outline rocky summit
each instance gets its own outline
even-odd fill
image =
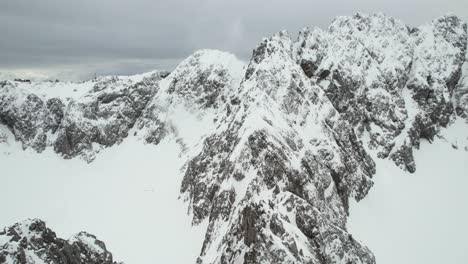
[[[247,64],[228,53],[212,50],[199,51],[183,61],[171,73],[159,71],[128,77],[102,77],[82,83],[3,81],[0,85],[0,141],[12,137],[25,148],[40,152],[49,148],[65,159],[80,158],[92,163],[102,149],[121,143],[131,135],[156,148],[166,138],[175,139],[180,146],[181,154],[186,160],[180,190],[182,199],[186,202],[193,225],[208,223],[197,264],[264,263],[309,263],[313,264],[350,263],[377,263],[373,253],[349,233],[346,226],[350,199],[362,200],[373,185],[372,178],[376,171],[376,159],[391,159],[400,169],[413,173],[417,168],[413,155],[422,140],[432,141],[446,127],[457,120],[468,122],[468,87],[467,24],[455,15],[444,15],[416,29],[383,14],[360,14],[336,18],[327,29],[303,28],[295,41],[284,30],[260,41]],[[84,232],[68,241],[60,239],[39,220],[17,223],[0,234],[0,263],[113,263],[112,256],[101,241]]]
[[[0,263],[13,263],[18,264],[41,263],[74,263],[79,264],[83,263],[92,264],[117,264],[113,260],[112,254],[106,250],[105,244],[94,236],[82,231],[68,240],[58,238],[54,232],[46,226],[43,221],[36,219],[28,219],[6,228],[0,232],[0,243],[2,246],[0,249]]]

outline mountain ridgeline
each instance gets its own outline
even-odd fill
[[[468,120],[468,91],[467,24],[456,16],[445,15],[417,28],[410,27],[400,21],[381,14],[357,14],[353,16],[336,18],[326,31],[318,28],[301,30],[296,41],[283,31],[262,40],[253,51],[251,59],[247,65],[228,53],[212,50],[199,51],[182,61],[172,73],[157,71],[131,77],[105,77],[82,83],[2,81],[0,87],[0,142],[11,135],[26,148],[41,152],[49,148],[66,159],[79,158],[92,162],[101,150],[120,143],[131,135],[155,147],[163,140],[176,139],[187,160],[181,185],[181,196],[187,203],[194,226],[208,220],[208,226],[196,264],[267,263],[375,263],[376,259],[370,250],[346,231],[349,199],[363,200],[373,184],[372,177],[376,172],[375,158],[390,159],[400,168],[411,173],[417,170],[413,155],[422,140],[432,141],[442,129],[458,119]],[[24,245],[12,238],[4,243],[20,243],[15,252],[11,247],[0,249],[0,259],[8,263],[23,263],[25,249],[32,252],[42,250],[36,257],[47,263],[57,263],[47,254],[55,254],[49,246],[45,251],[26,238]],[[181,124],[180,114],[192,116],[195,121],[191,126]],[[66,95],[50,92],[55,86],[70,90]],[[102,263],[112,262],[112,256],[102,255]],[[60,241],[76,251],[83,247]]]

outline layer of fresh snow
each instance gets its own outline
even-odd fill
[[[150,264],[157,263],[194,263],[200,252],[206,226],[191,227],[191,219],[187,213],[187,206],[178,198],[182,175],[179,170],[183,165],[184,160],[179,157],[181,147],[172,139],[163,141],[157,146],[144,144],[132,137],[127,138],[122,144],[102,151],[95,161],[89,164],[80,159],[64,160],[48,149],[40,155],[30,150],[23,151],[18,143],[12,140],[12,136],[4,127],[0,127],[4,134],[9,134],[7,142],[0,143],[0,181],[2,185],[0,196],[2,207],[0,214],[0,226],[8,226],[25,218],[41,218],[61,237],[68,238],[81,231],[87,231],[106,243],[107,248],[114,254],[114,259],[128,263]]]
[[[79,242],[83,243],[84,244],[94,252],[98,252],[96,253],[101,254],[105,253],[103,248],[102,248],[98,245],[94,242],[97,242],[93,238],[82,233],[80,233],[70,239],[69,240],[70,243]]]
[[[466,189],[468,185],[468,125],[459,119],[455,124],[442,132],[443,139],[438,138],[431,145],[427,142],[422,142],[420,150],[414,152],[417,169],[414,174],[407,173],[398,168],[389,160],[383,160],[375,158],[377,165],[377,172],[374,178],[375,184],[366,198],[360,202],[351,205],[348,226],[350,232],[356,238],[368,246],[375,255],[378,264],[413,264],[417,263],[434,264],[446,263],[457,264],[467,263],[468,255],[468,193]]]
[[[19,82],[15,81],[16,89],[20,91],[24,91],[26,95],[32,93],[46,99],[53,98],[58,98],[62,100],[65,100],[69,98],[76,99],[80,98],[88,94],[99,81],[104,81],[107,79],[115,78],[119,80],[119,84],[114,84],[118,90],[124,84],[130,85],[142,81],[145,77],[149,77],[158,71],[151,71],[145,73],[127,76],[101,76],[96,79],[79,82],[74,82],[68,81],[64,82],[46,81]]]
[[[59,98],[63,100],[67,98],[73,98],[75,99],[81,97],[86,94],[92,89],[96,82],[94,81],[88,81],[79,83],[69,82],[56,82],[43,81],[39,82],[26,83],[16,82],[18,90],[23,90],[28,93],[33,93],[43,98]]]

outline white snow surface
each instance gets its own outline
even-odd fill
[[[458,120],[446,130],[441,131],[443,138],[438,138],[431,144],[426,141],[422,142],[420,149],[414,152],[417,169],[414,174],[407,173],[395,166],[392,161],[374,158],[377,164],[377,172],[374,178],[375,185],[361,202],[351,204],[348,222],[348,227],[353,236],[367,246],[374,253],[378,264],[417,264],[421,263],[430,264],[438,264],[443,263],[460,264],[467,263],[468,255],[468,207],[468,193],[465,188],[468,184],[468,124],[462,120]]]
[[[125,87],[143,80],[145,77],[149,77],[158,71],[157,70],[129,76],[100,76],[95,79],[79,82],[75,82],[67,81],[63,82],[47,81],[40,81],[22,82],[14,81],[15,89],[20,93],[28,94],[32,93],[43,99],[58,98],[64,101],[71,99],[78,100],[90,93],[93,88],[97,83],[112,79],[118,80],[118,83],[114,89],[125,88]]]
[[[206,228],[206,223],[193,227],[187,209],[182,200],[178,199],[182,174],[179,170],[183,165],[184,159],[179,157],[180,148],[173,138],[162,141],[158,146],[146,145],[132,137],[127,138],[122,144],[102,151],[95,161],[89,164],[80,159],[64,160],[50,149],[38,154],[31,150],[23,151],[20,145],[4,127],[0,127],[1,131],[8,136],[7,142],[0,143],[0,181],[3,187],[0,196],[2,203],[0,226],[9,226],[22,219],[33,218],[42,219],[59,237],[68,238],[82,230],[92,234],[106,243],[107,249],[112,252],[115,260],[127,263],[151,264],[156,263],[194,263],[200,252]]]

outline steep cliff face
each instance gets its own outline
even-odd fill
[[[468,53],[467,51],[465,61],[462,66],[460,79],[454,90],[453,95],[455,110],[457,115],[466,118],[464,119],[468,118]]]
[[[0,120],[24,146],[40,152],[49,147],[65,158],[82,157],[90,163],[101,149],[115,145],[132,136],[155,147],[164,140],[175,140],[180,146],[187,163],[182,168],[184,176],[181,186],[181,195],[188,205],[193,224],[209,223],[197,263],[376,263],[373,254],[346,231],[349,199],[362,200],[373,185],[372,177],[376,170],[375,162],[365,150],[375,151],[380,159],[390,159],[405,171],[414,172],[417,168],[412,154],[422,139],[432,140],[443,128],[455,120],[467,117],[468,65],[467,58],[467,25],[455,16],[446,15],[418,28],[411,28],[400,21],[380,14],[336,18],[328,29],[303,29],[295,42],[284,31],[263,40],[255,49],[247,66],[230,54],[211,50],[199,51],[185,60],[171,73],[157,72],[131,77],[108,77],[92,82],[65,85],[70,89],[84,91],[72,98],[42,93],[43,83],[4,82],[0,84]],[[7,133],[0,132],[0,143]]]
[[[106,250],[105,244],[94,236],[85,232],[81,232],[70,239],[66,240],[57,237],[55,233],[50,229],[46,225],[43,221],[36,219],[30,219],[15,224],[4,229],[0,234],[0,263],[16,264],[37,263],[72,263],[111,264],[115,263],[111,253]]]
[[[116,77],[108,77],[96,83],[90,91],[86,95],[75,102],[69,102],[65,111],[64,117],[57,132],[55,141],[53,142],[55,152],[62,154],[65,158],[71,158],[80,155],[84,156],[87,160],[92,160],[96,152],[103,147],[108,147],[120,142],[128,136],[128,132],[133,126],[157,90],[157,85],[161,79],[168,75],[164,72],[157,72],[138,80],[127,80]]]
[[[194,224],[209,217],[209,225],[199,263],[297,263],[315,263],[325,261],[351,261],[357,263],[373,263],[373,257],[369,251],[350,237],[345,230],[347,203],[349,197],[362,198],[372,184],[370,178],[375,170],[373,161],[368,157],[350,126],[342,120],[322,90],[304,75],[299,65],[293,60],[292,41],[284,31],[266,40],[255,49],[238,94],[239,105],[235,106],[215,134],[206,139],[202,152],[190,161],[182,185],[182,192],[187,193],[194,214]]]
[[[233,55],[228,53],[214,50],[203,50],[195,53],[180,63],[176,69],[159,84],[159,90],[149,103],[137,121],[137,134],[143,138],[145,142],[157,144],[167,136],[175,137],[184,149],[192,148],[193,144],[202,142],[205,137],[210,134],[221,121],[223,117],[231,112],[232,105],[236,103],[235,98],[245,65]]]
[[[411,172],[416,170],[412,152],[414,147],[418,147],[421,137],[431,141],[441,127],[445,127],[454,115],[453,107],[458,107],[461,113],[464,106],[460,106],[460,99],[455,102],[452,98],[462,98],[461,92],[456,91],[456,87],[459,82],[466,53],[467,39],[467,25],[455,16],[445,15],[426,25],[412,29],[399,21],[381,14],[372,15],[358,14],[351,17],[338,17],[331,25],[327,31],[306,29],[301,32],[296,46],[297,60],[303,67],[308,75],[319,82],[336,108],[357,130],[361,137],[365,136],[371,149],[377,149],[381,158],[390,157],[397,165]]]
[[[24,148],[31,148],[39,152],[50,146],[65,158],[71,158],[79,156],[88,161],[92,161],[99,150],[121,142],[126,137],[147,104],[158,89],[157,85],[161,79],[167,76],[167,72],[153,72],[141,76],[125,77],[105,77],[98,80],[78,84],[46,82],[27,84],[15,81],[16,82],[5,81],[0,84],[0,119],[2,123],[9,127],[18,141],[22,142]],[[53,93],[56,89],[61,89],[60,93]],[[69,92],[64,97],[64,90]],[[75,94],[79,89],[81,93]]]

